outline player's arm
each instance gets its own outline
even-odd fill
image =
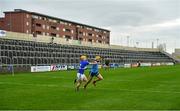
[[[92,65],[97,64],[97,61],[92,61],[94,62],[90,62],[88,63]]]

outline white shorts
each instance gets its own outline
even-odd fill
[[[77,80],[81,80],[82,81],[86,79],[86,76],[83,74],[77,73]]]

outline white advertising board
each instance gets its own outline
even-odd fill
[[[130,68],[131,66],[131,64],[124,64],[124,68]]]
[[[151,66],[151,63],[141,63],[141,66]]]
[[[68,66],[68,69],[75,69],[75,66]]]
[[[158,63],[153,63],[152,66],[160,66],[162,64]]]
[[[174,63],[170,62],[168,63],[165,64],[167,65],[174,65]]]
[[[50,66],[31,66],[31,72],[43,72],[50,71]]]
[[[61,65],[57,64],[59,65],[51,65],[51,66],[50,70],[53,71],[63,70],[67,70],[68,69],[67,65]]]
[[[0,37],[5,37],[6,35],[6,31],[2,30],[0,30]]]

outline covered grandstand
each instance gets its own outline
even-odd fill
[[[128,64],[137,63],[139,60],[143,63],[164,63],[175,62],[173,61],[175,60],[168,56],[157,49],[140,48],[126,47],[117,46],[93,43],[74,41],[76,40],[71,40],[66,41],[66,39],[60,38],[53,38],[49,36],[43,36],[32,37],[34,36],[30,34],[26,34],[11,32],[6,32],[4,36],[0,38],[0,66],[4,66],[12,64],[18,68],[14,70],[16,71],[21,71],[18,69],[22,69],[24,71],[29,71],[29,67],[34,66],[44,66],[54,64],[77,65],[79,64],[79,59],[80,55],[87,55],[89,60],[92,60],[96,55],[100,55],[103,59],[107,59],[106,58],[110,59],[110,62],[116,64],[125,64],[130,63]]]

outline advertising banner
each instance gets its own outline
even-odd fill
[[[110,64],[110,68],[115,68],[119,67],[119,64],[112,63],[114,64]]]
[[[50,70],[53,71],[66,70],[68,69],[67,65],[63,65],[57,64],[59,65],[51,65]]]
[[[170,62],[168,63],[165,64],[167,65],[174,65],[174,63]]]
[[[0,37],[5,37],[6,35],[6,31],[2,30],[0,30]]]
[[[114,68],[114,64],[110,64],[110,68]]]
[[[68,69],[72,69],[70,70],[75,69],[75,66],[71,65],[68,65]]]
[[[146,66],[151,66],[151,63],[141,63],[141,66],[148,67]]]
[[[138,64],[137,63],[133,63],[132,65],[131,63],[131,67],[138,67]]]
[[[124,64],[124,68],[130,68],[131,66],[131,64]]]
[[[119,64],[118,67],[123,68],[124,68],[124,64]]]
[[[50,66],[31,66],[31,72],[43,72],[50,71]]]
[[[152,66],[160,66],[162,64],[158,63],[153,63]]]

